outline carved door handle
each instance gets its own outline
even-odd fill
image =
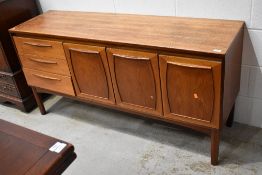
[[[69,48],[69,50],[78,52],[88,54],[99,54],[99,52],[98,51],[88,50],[77,49],[73,48]]]
[[[151,60],[149,58],[143,57],[138,57],[126,55],[118,54],[113,54],[113,56],[118,57],[129,59],[140,60]]]
[[[167,61],[168,64],[172,64],[173,65],[185,67],[194,68],[205,69],[212,70],[212,67],[210,66],[194,65],[196,64],[181,63],[177,62]]]

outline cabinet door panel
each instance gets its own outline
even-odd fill
[[[74,83],[76,90],[77,96],[106,103],[114,103],[114,97],[112,85],[109,71],[107,59],[105,49],[104,47],[98,47],[85,45],[71,44],[66,43],[64,45],[68,62],[70,66],[70,70],[73,76]]]
[[[190,122],[202,123],[211,124],[218,124],[219,120],[220,110],[220,86],[221,78],[220,74],[221,70],[221,64],[218,62],[204,60],[185,58],[173,56],[166,56],[160,55],[160,64],[161,78],[162,90],[164,109],[164,115],[171,118],[175,119],[184,120],[190,120]]]
[[[116,99],[117,104],[123,107],[128,108],[132,110],[141,111],[151,114],[160,115],[162,112],[161,96],[159,75],[158,64],[158,58],[156,54],[143,52],[132,51],[116,49],[108,49],[109,62]]]

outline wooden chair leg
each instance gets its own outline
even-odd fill
[[[36,88],[32,87],[33,94],[35,98],[40,111],[42,115],[45,115],[46,113],[46,111],[43,103],[40,97],[37,92]]]
[[[233,108],[232,108],[226,123],[227,128],[228,127],[232,127],[234,119],[234,116],[235,104],[234,104]]]
[[[214,165],[218,165],[219,148],[220,138],[220,131],[217,129],[212,129],[211,132],[211,164]]]

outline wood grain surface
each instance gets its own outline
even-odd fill
[[[65,55],[61,41],[54,41],[37,39],[27,38],[18,37],[14,37],[14,42],[15,40],[16,45],[19,55],[26,55],[26,54],[49,58],[64,59],[65,61]]]
[[[102,42],[120,43],[123,45],[135,45],[168,50],[175,50],[205,53],[210,53],[216,55],[225,55],[231,44],[233,39],[237,33],[243,26],[244,23],[240,21],[216,20],[173,17],[162,17],[156,16],[134,15],[123,14],[103,13],[75,12],[63,11],[50,11],[11,29],[10,32],[39,35],[37,34],[56,37],[66,37],[91,41]]]
[[[220,107],[221,91],[221,62],[211,61],[200,59],[193,59],[189,57],[169,56],[164,55],[160,55],[160,71],[164,116],[170,118],[177,120],[183,120],[189,123],[198,123],[203,126],[206,125],[215,128],[219,128],[220,125],[219,120],[221,116],[220,113],[221,105]]]
[[[67,76],[60,75],[41,71],[32,69],[24,68],[23,71],[25,75],[28,85],[36,87],[45,87],[46,89],[53,90],[66,94],[68,94],[74,96],[75,94],[74,89],[72,83],[71,77]]]
[[[68,43],[64,43],[65,52],[66,54],[69,66],[71,72],[76,92],[76,96],[83,98],[93,99],[99,101],[103,103],[108,103],[115,104],[114,94],[110,74],[108,64],[105,48],[103,47],[84,45]]]
[[[51,175],[58,174],[54,172],[63,172],[76,157],[73,145],[54,138],[36,132],[16,125],[5,121],[0,119],[0,162],[1,160],[0,173],[2,175]],[[49,151],[49,148],[53,145],[59,141],[67,144],[65,148],[59,153]],[[67,163],[64,167],[64,161],[70,160],[69,164]]]
[[[162,111],[160,83],[159,73],[158,58],[157,54],[145,52],[128,50],[108,48],[107,50],[110,70],[113,85],[115,94],[116,100],[117,105],[149,114],[154,115],[161,115]]]

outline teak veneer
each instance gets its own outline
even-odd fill
[[[45,115],[45,109],[37,93],[42,91],[61,95],[75,99],[108,107],[172,123],[176,123],[211,135],[211,163],[215,166],[218,162],[220,132],[224,123],[232,124],[234,103],[239,91],[240,81],[240,72],[244,23],[240,21],[198,19],[175,17],[165,17],[119,14],[58,11],[50,11],[15,27],[10,30],[19,55],[28,84],[33,87],[33,91],[39,105],[41,113]]]

